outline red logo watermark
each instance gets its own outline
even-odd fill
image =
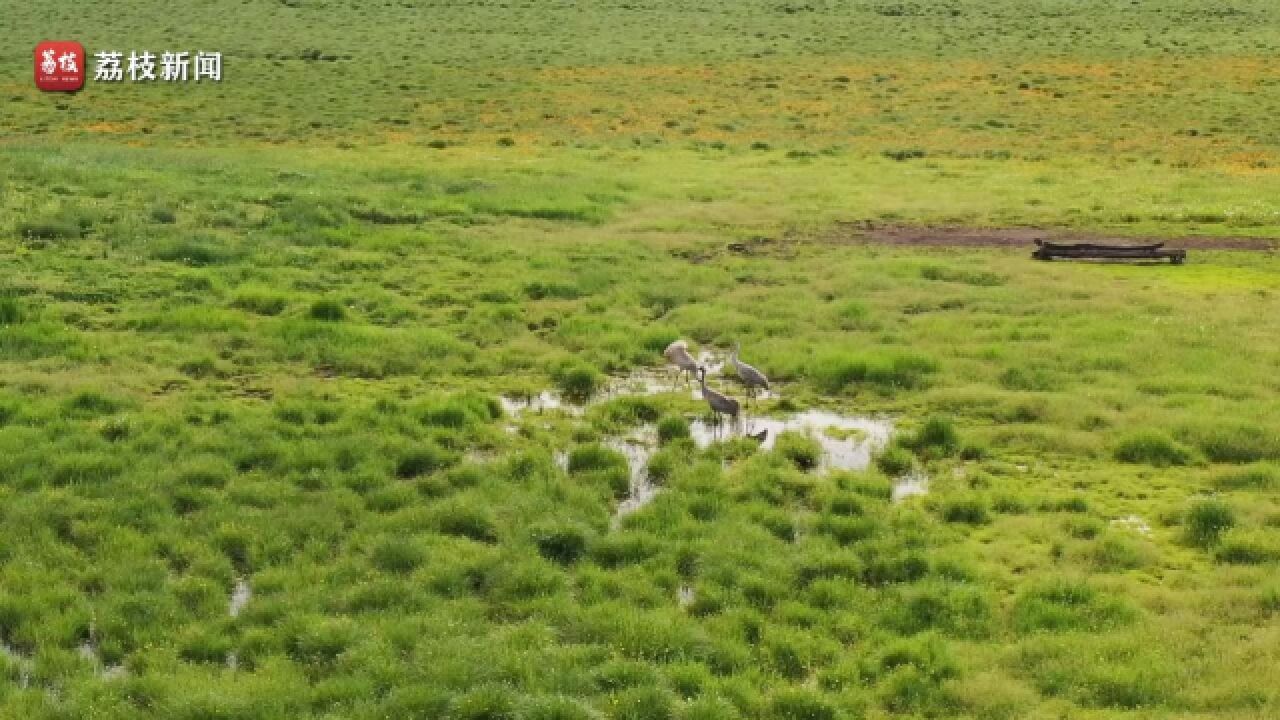
[[[34,54],[35,81],[38,88],[44,91],[76,92],[83,87],[85,80],[86,55],[83,47],[80,43],[69,41],[45,41],[36,46]]]

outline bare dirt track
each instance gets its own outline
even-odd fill
[[[1035,240],[1040,239],[1061,242],[1130,245],[1163,242],[1170,248],[1210,250],[1273,251],[1280,249],[1280,240],[1259,237],[1227,236],[1142,237],[1134,236],[1111,236],[1094,233],[1059,229],[1025,228],[917,227],[895,225],[878,225],[866,222],[838,223],[828,235],[827,240],[835,242],[934,247],[986,247],[1034,249]]]

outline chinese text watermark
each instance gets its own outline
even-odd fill
[[[131,82],[168,82],[207,81],[220,82],[222,78],[222,54],[218,52],[199,51],[193,55],[189,52],[179,52],[165,51],[157,55],[148,51],[130,51],[127,57],[120,51],[103,51],[95,53],[96,62],[94,80],[101,82],[122,82],[127,78]]]

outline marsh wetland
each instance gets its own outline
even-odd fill
[[[933,3],[355,3],[324,0],[190,4],[115,2],[6,5],[6,50],[0,51],[0,716],[45,720],[727,719],[1256,720],[1280,716],[1280,255],[1280,141],[1272,129],[1280,104],[1280,11],[1273,2],[951,0]],[[101,49],[217,48],[226,54],[221,84],[93,84],[76,95],[42,94],[31,85],[31,45],[56,36]],[[1032,238],[1158,238],[1190,249],[1182,267],[1031,261]],[[680,339],[705,367],[709,387],[743,402],[738,418],[714,420],[696,382],[673,372],[663,353]],[[735,343],[771,385],[750,403],[725,359]]]

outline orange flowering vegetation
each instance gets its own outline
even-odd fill
[[[1277,71],[1259,58],[1243,57],[1196,62],[1164,62],[1154,59],[1119,59],[1102,62],[933,60],[835,61],[825,58],[764,59],[705,65],[605,65],[507,71],[517,90],[494,102],[454,97],[420,105],[420,122],[454,121],[429,131],[462,142],[485,142],[519,133],[535,144],[716,143],[741,147],[766,145],[811,151],[834,147],[873,153],[916,149],[930,156],[989,156],[1124,155],[1136,159],[1185,164],[1263,165],[1276,155],[1273,145],[1248,130],[1262,124],[1270,108],[1250,99],[1277,78]]]
[[[102,134],[118,134],[136,132],[138,128],[137,123],[128,123],[103,121],[82,126],[82,130],[89,133]]]
[[[836,151],[897,157],[974,157],[1035,159],[1081,155],[1099,158],[1252,171],[1278,164],[1275,140],[1261,132],[1280,111],[1269,92],[1280,72],[1268,58],[1252,55],[1181,58],[1164,56],[1045,58],[1031,56],[945,57],[777,54],[761,57],[628,63],[608,58],[562,66],[519,64],[447,67],[403,84],[337,90],[295,68],[284,68],[299,84],[277,98],[257,85],[225,85],[223,103],[204,102],[195,92],[142,94],[127,86],[94,90],[94,97],[46,98],[30,88],[14,86],[4,125],[19,130],[32,122],[50,136],[112,135],[131,142],[195,144],[232,141],[280,144],[356,144],[676,147],[709,146],[743,150],[774,148],[797,153]],[[305,95],[324,99],[302,115],[241,112],[242,103],[272,107],[299,103]],[[52,104],[60,108],[61,122],[40,120]]]
[[[1257,152],[1242,152],[1233,154],[1224,159],[1224,170],[1238,174],[1269,174],[1280,171],[1280,167],[1273,156],[1265,153]]]

